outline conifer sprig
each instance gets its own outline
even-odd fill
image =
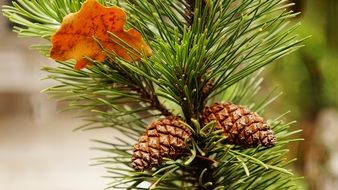
[[[131,64],[117,57],[113,53],[103,49],[108,58],[103,63],[88,59],[93,64],[84,70],[74,71],[72,61],[60,62],[56,68],[46,67],[43,70],[49,73],[48,79],[56,80],[60,84],[44,90],[58,99],[68,101],[71,109],[81,110],[81,116],[88,122],[79,129],[92,129],[108,127],[116,129],[119,133],[114,138],[117,142],[112,143],[97,141],[108,147],[99,149],[110,153],[108,157],[97,159],[100,164],[104,164],[112,181],[108,188],[113,189],[257,189],[300,189],[295,183],[295,179],[285,167],[291,162],[285,159],[285,155],[288,151],[284,145],[301,139],[293,139],[292,135],[300,131],[290,131],[290,123],[284,123],[278,118],[270,122],[278,140],[276,146],[270,149],[259,147],[246,149],[224,143],[225,137],[220,135],[220,131],[214,131],[212,122],[203,127],[199,119],[204,106],[209,102],[231,101],[235,103],[247,105],[253,110],[263,114],[264,109],[279,95],[274,93],[262,99],[257,99],[260,81],[254,73],[275,60],[297,49],[302,40],[292,33],[298,25],[290,26],[287,20],[297,14],[286,10],[290,5],[286,0],[167,0],[128,0],[124,1],[100,0],[106,5],[121,6],[128,12],[129,20],[128,27],[136,27],[153,49],[153,56]],[[185,124],[194,131],[194,137],[188,148],[188,153],[178,160],[167,159],[160,165],[144,172],[138,172],[131,168],[132,146],[144,131],[150,120],[173,114],[183,116]],[[83,0],[20,0],[12,5],[3,7],[3,12],[15,25],[14,31],[21,36],[42,38],[47,40],[46,44],[33,46],[47,56],[50,49],[50,38],[60,25],[64,17],[69,13],[79,11]],[[112,41],[121,40],[112,35]]]
[[[185,23],[183,19],[175,13],[175,7],[167,1],[161,2],[155,0],[152,4],[141,1],[127,3],[127,7],[139,30],[144,31],[144,26],[155,29],[149,37],[160,36],[152,42],[152,49],[157,52],[151,62],[159,73],[153,73],[162,80],[158,84],[162,94],[166,94],[183,108],[183,112],[188,121],[192,118],[197,118],[206,101],[222,92],[245,77],[277,59],[299,48],[301,40],[291,33],[298,25],[290,28],[285,24],[286,20],[297,15],[285,9],[293,4],[286,4],[286,1],[255,1],[251,0],[239,1],[206,1],[190,1],[189,7],[186,0],[180,6],[190,10],[194,10],[192,25],[185,25],[182,30],[181,25]],[[201,93],[207,85],[211,85],[206,93]],[[157,11],[171,9],[172,12],[168,11],[159,12]],[[180,19],[180,24],[174,22]],[[144,35],[150,33],[145,31]]]

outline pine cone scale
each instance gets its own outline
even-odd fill
[[[157,148],[159,145],[159,141],[157,137],[150,136],[148,142],[149,142],[148,146],[152,148]]]
[[[149,131],[148,129],[148,135],[151,137],[158,137],[159,136],[158,131],[154,129],[150,129]]]

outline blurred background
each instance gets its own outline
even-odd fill
[[[88,149],[97,146],[90,139],[109,139],[111,131],[100,130],[87,132],[72,132],[72,130],[81,124],[81,120],[74,117],[73,113],[56,113],[66,106],[51,100],[44,94],[40,93],[41,90],[53,84],[49,81],[41,81],[45,74],[40,70],[41,66],[55,64],[51,61],[26,47],[37,42],[33,39],[18,38],[11,31],[11,27],[4,17],[0,15],[0,181],[0,190],[19,190],[23,189],[32,190],[70,190],[79,189],[84,190],[103,189],[107,181],[99,176],[106,174],[102,167],[87,167],[95,162],[91,158],[99,156],[100,152]],[[292,111],[285,120],[298,120],[295,129],[302,128],[303,132],[300,136],[304,141],[290,146],[291,152],[290,157],[299,157],[293,166],[298,175],[305,176],[305,189],[318,190],[333,190],[338,188],[338,62],[338,0],[293,0],[296,5],[293,10],[303,12],[293,22],[302,22],[302,26],[297,31],[302,37],[311,36],[305,43],[305,47],[281,60],[276,64],[268,67],[264,87],[278,86],[284,93],[269,111],[282,113],[288,110]],[[10,1],[1,0],[0,6]]]
[[[65,106],[50,99],[40,91],[52,85],[51,81],[41,80],[47,74],[39,70],[42,66],[54,64],[53,61],[47,59],[33,50],[29,50],[28,46],[37,43],[36,39],[24,38],[19,38],[13,33],[10,25],[2,14],[0,16],[0,190],[85,190],[104,189],[108,181],[100,176],[105,175],[105,170],[101,167],[89,166],[95,163],[92,158],[102,156],[100,151],[90,150],[90,147],[96,147],[98,145],[89,141],[92,139],[103,139],[108,140],[111,131],[100,130],[88,132],[73,132],[73,129],[81,125],[81,120],[74,118],[75,114],[69,112],[65,113],[56,113]],[[11,1],[0,0],[0,6]]]
[[[274,64],[267,69],[267,76],[265,82],[267,86],[279,85],[284,94],[279,98],[271,109],[272,111],[291,110],[291,114],[288,114],[288,120],[296,120],[295,128],[304,130],[299,137],[306,139],[302,142],[291,146],[292,153],[290,156],[299,158],[294,165],[296,172],[300,175],[305,177],[306,181],[305,188],[313,190],[334,190],[338,189],[338,103],[338,0],[290,0],[296,4],[293,8],[295,12],[302,12],[294,21],[303,23],[296,32],[303,37],[312,36],[304,42],[305,47],[279,61],[282,63]]]

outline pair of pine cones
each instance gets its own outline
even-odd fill
[[[212,105],[205,107],[202,116],[203,125],[215,120],[216,124],[215,130],[222,130],[224,135],[226,136],[226,143],[243,146],[254,146],[261,145],[267,147],[273,146],[275,142],[275,135],[263,118],[256,113],[251,111],[245,107],[236,105],[232,103],[224,103],[222,104],[216,103]],[[182,123],[180,118],[175,116],[170,116],[151,123],[144,134],[139,138],[139,142],[135,144],[132,159],[132,166],[135,170],[142,171],[153,167],[161,163],[164,157],[175,159],[186,150],[186,143],[192,136],[191,131]]]

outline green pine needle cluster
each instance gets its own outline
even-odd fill
[[[133,27],[140,31],[153,50],[153,56],[144,58],[140,61],[131,63],[119,58],[112,52],[102,49],[108,57],[103,63],[88,59],[93,64],[84,70],[74,70],[74,64],[72,60],[59,63],[56,68],[46,67],[42,69],[50,74],[47,79],[58,81],[58,85],[44,90],[59,100],[69,101],[69,109],[77,109],[81,111],[81,115],[87,123],[79,128],[84,130],[102,128],[112,128],[120,133],[114,137],[114,143],[97,141],[107,146],[99,149],[109,153],[108,157],[98,158],[98,163],[105,165],[112,181],[107,188],[114,189],[263,189],[300,189],[292,172],[286,169],[291,160],[286,159],[287,150],[284,145],[301,139],[293,139],[292,135],[299,132],[290,130],[291,123],[282,122],[280,117],[268,120],[277,137],[277,144],[271,148],[258,147],[252,148],[245,148],[226,144],[224,136],[214,129],[214,122],[204,126],[200,120],[204,106],[214,102],[230,101],[237,104],[249,106],[251,110],[263,114],[264,110],[279,94],[274,92],[263,97],[259,93],[261,80],[259,74],[263,67],[301,47],[301,39],[293,33],[299,24],[289,26],[288,20],[296,15],[287,9],[292,5],[285,0],[128,0],[121,1],[108,0],[99,1],[108,6],[120,6],[126,10],[128,17],[128,27]],[[176,160],[167,159],[159,166],[143,172],[138,172],[131,168],[131,159],[133,146],[144,132],[149,122],[172,114],[179,115],[193,132],[194,136],[188,147],[190,154]],[[14,30],[19,36],[44,38],[46,43],[32,46],[48,57],[50,49],[50,38],[60,25],[64,16],[80,9],[83,0],[18,0],[11,5],[3,7],[3,13],[15,25]],[[115,35],[111,34],[112,41],[120,41]],[[133,49],[120,44],[134,54]]]

